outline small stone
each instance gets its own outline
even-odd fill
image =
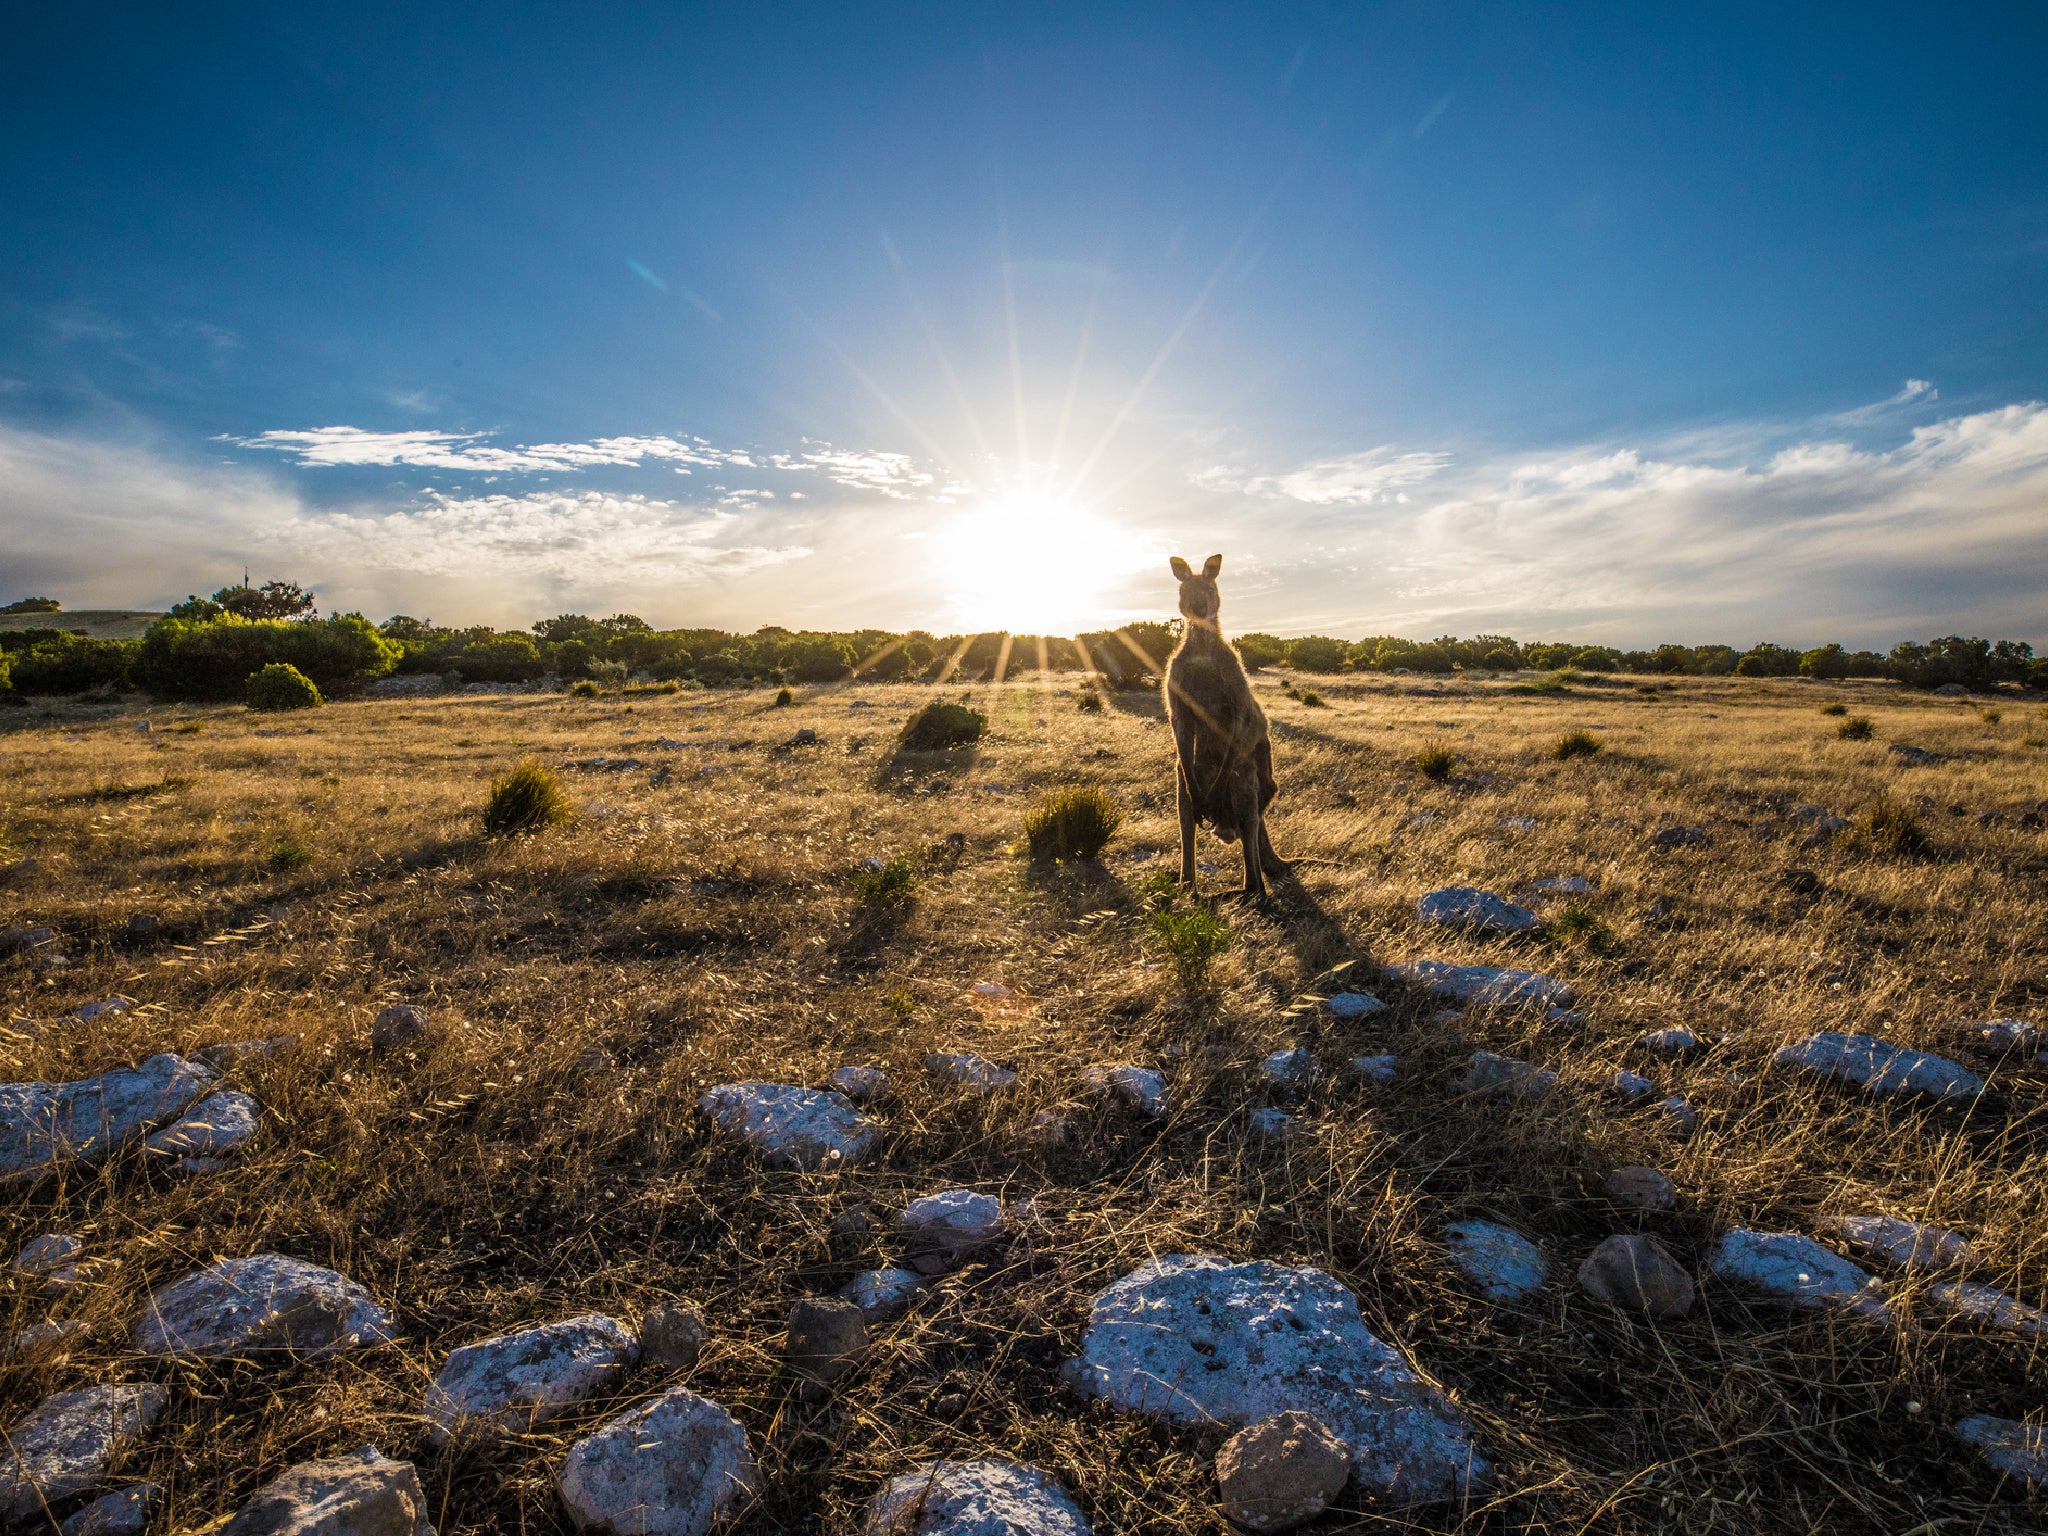
[[[1459,1003],[1504,1006],[1570,1006],[1573,1000],[1570,987],[1544,974],[1519,969],[1460,965],[1428,960],[1390,967],[1389,973],[1399,979]]]
[[[276,1352],[318,1359],[346,1349],[388,1342],[397,1337],[396,1324],[363,1287],[334,1272],[287,1256],[265,1253],[238,1260],[217,1261],[153,1292],[135,1329],[135,1348],[149,1356],[197,1357]]]
[[[1839,1216],[1827,1225],[1854,1247],[1906,1268],[1938,1268],[1972,1263],[1978,1258],[1973,1247],[1961,1234],[1937,1227],[1886,1216]]]
[[[59,1526],[60,1536],[142,1536],[152,1507],[162,1495],[162,1489],[155,1483],[140,1483],[108,1494],[71,1514]]]
[[[1688,826],[1677,826],[1664,829],[1650,836],[1648,842],[1651,847],[1666,848],[1702,844],[1709,840],[1703,828]]]
[[[1909,765],[1930,765],[1942,761],[1939,754],[1909,744],[1899,743],[1891,743],[1887,749],[1890,754],[1899,758]]]
[[[1018,1073],[997,1066],[977,1054],[970,1052],[950,1053],[932,1053],[927,1059],[927,1070],[935,1077],[955,1084],[972,1093],[985,1094],[1014,1087],[1018,1081]]]
[[[429,1015],[423,1007],[411,1004],[393,1004],[380,1011],[371,1024],[371,1043],[376,1048],[387,1049],[416,1042],[427,1036],[430,1024]]]
[[[1682,1139],[1688,1138],[1696,1132],[1699,1123],[1698,1112],[1683,1097],[1671,1096],[1661,1100],[1657,1107],[1660,1114],[1672,1131]]]
[[[49,1504],[85,1491],[100,1483],[113,1463],[158,1416],[168,1397],[162,1385],[109,1384],[77,1388],[50,1395],[29,1416],[6,1431],[4,1460],[0,1460],[0,1526],[25,1523]]]
[[[42,1235],[23,1245],[12,1266],[15,1272],[26,1276],[39,1277],[65,1285],[75,1282],[78,1277],[77,1257],[83,1250],[82,1240],[74,1235],[51,1233]]]
[[[1878,1095],[1920,1094],[1944,1100],[1973,1097],[1983,1092],[1984,1080],[1946,1058],[1898,1046],[1869,1035],[1821,1031],[1780,1049],[1772,1058],[1772,1064],[1850,1081]]]
[[[762,1480],[743,1428],[723,1407],[684,1388],[677,1388],[612,1420],[570,1448],[557,1476],[562,1499],[576,1525],[621,1536],[706,1536],[732,1519],[761,1491]]]
[[[1545,896],[1581,896],[1594,894],[1595,888],[1592,882],[1583,876],[1572,875],[1560,877],[1550,877],[1535,881],[1530,888],[1534,894]]]
[[[1449,887],[1428,892],[1417,901],[1417,917],[1424,923],[1482,935],[1508,935],[1529,933],[1541,926],[1541,919],[1528,909],[1511,903],[1492,893],[1473,887]]]
[[[850,1166],[865,1157],[878,1139],[877,1127],[858,1113],[847,1098],[835,1092],[819,1092],[787,1084],[747,1082],[714,1086],[699,1099],[698,1109],[722,1132],[749,1144],[769,1161],[810,1172],[822,1167]]]
[[[53,942],[56,936],[52,928],[40,925],[17,925],[0,930],[0,954],[25,953]]]
[[[1989,1051],[2002,1052],[2015,1049],[2031,1050],[2044,1034],[2039,1026],[2025,1021],[2006,1019],[1974,1022],[1958,1026],[1959,1031],[1977,1042],[1980,1047]]]
[[[136,1006],[135,998],[117,994],[104,1000],[81,1005],[76,1011],[77,1018],[86,1023],[104,1017],[112,1017],[128,1012]]]
[[[1325,1007],[1336,1019],[1348,1021],[1370,1016],[1384,1010],[1387,1006],[1381,999],[1366,993],[1348,991],[1335,994],[1327,1000]]]
[[[1657,1090],[1654,1082],[1647,1077],[1629,1070],[1618,1070],[1608,1079],[1608,1086],[1611,1092],[1631,1103],[1640,1103],[1654,1096]]]
[[[914,1271],[898,1268],[883,1268],[857,1274],[839,1294],[857,1306],[867,1324],[876,1325],[892,1321],[904,1314],[924,1287],[923,1279]]]
[[[794,1373],[811,1386],[828,1387],[855,1368],[865,1353],[868,1344],[864,1310],[853,1301],[832,1296],[800,1299],[790,1313],[783,1355]]]
[[[653,1307],[642,1317],[639,1330],[639,1346],[642,1359],[647,1363],[663,1370],[683,1370],[696,1362],[709,1336],[705,1320],[699,1308],[682,1302],[662,1302]]]
[[[130,916],[124,927],[124,937],[131,943],[145,944],[157,942],[160,932],[159,919],[151,914],[135,914]]]
[[[622,1323],[602,1314],[588,1314],[488,1339],[454,1350],[427,1388],[423,1413],[435,1426],[428,1437],[438,1446],[469,1432],[523,1434],[599,1392],[615,1387],[639,1356],[638,1340]]]
[[[215,1536],[434,1536],[427,1503],[413,1463],[385,1458],[376,1448],[367,1445],[344,1455],[301,1462],[258,1490]]]
[[[1676,1208],[1677,1199],[1676,1191],[1667,1177],[1655,1169],[1639,1165],[1631,1165],[1615,1169],[1607,1175],[1601,1186],[1601,1193],[1611,1200],[1642,1210],[1669,1211]]]
[[[2026,1337],[2048,1337],[2048,1313],[1986,1285],[1969,1281],[1941,1281],[1929,1286],[1928,1297],[1935,1305],[1960,1317],[1996,1330]]]
[[[1396,1056],[1389,1054],[1353,1057],[1349,1063],[1351,1070],[1366,1081],[1379,1086],[1389,1085],[1396,1081],[1398,1074],[1398,1062]]]
[[[1798,867],[1791,867],[1780,873],[1780,882],[1786,889],[1797,895],[1816,895],[1821,888],[1821,880],[1812,870]]]
[[[991,1195],[955,1188],[912,1201],[898,1217],[897,1226],[909,1236],[912,1246],[911,1266],[927,1274],[942,1273],[957,1266],[977,1248],[999,1236],[1005,1219],[1002,1203]]]
[[[835,1237],[851,1239],[865,1237],[876,1229],[878,1224],[873,1212],[865,1205],[849,1207],[835,1215],[829,1225],[829,1231]]]
[[[1263,1060],[1260,1070],[1261,1080],[1271,1086],[1287,1090],[1301,1090],[1308,1087],[1315,1077],[1317,1064],[1313,1053],[1305,1048],[1296,1047],[1272,1052]]]
[[[1295,1117],[1275,1108],[1261,1107],[1250,1110],[1247,1119],[1248,1127],[1254,1134],[1267,1139],[1283,1139],[1294,1133],[1300,1123]]]
[[[879,1068],[859,1066],[837,1068],[828,1076],[829,1087],[858,1105],[874,1103],[886,1097],[891,1089],[891,1077],[886,1071]]]
[[[1309,1413],[1291,1409],[1248,1426],[1231,1437],[1216,1454],[1216,1471],[1225,1514],[1236,1524],[1261,1533],[1285,1531],[1305,1523],[1324,1511],[1350,1478],[1351,1450],[1321,1420]]]
[[[89,1335],[89,1325],[82,1320],[75,1319],[47,1320],[18,1331],[6,1345],[5,1359],[21,1361],[42,1357],[53,1359],[60,1358]]]
[[[1717,1278],[1749,1288],[1790,1305],[1810,1309],[1840,1307],[1873,1320],[1891,1321],[1891,1312],[1876,1281],[1865,1270],[1802,1235],[1737,1229],[1723,1236],[1715,1248],[1708,1267]]]
[[[1593,1297],[1625,1310],[1640,1312],[1657,1319],[1677,1319],[1689,1313],[1695,1299],[1695,1286],[1689,1274],[1656,1237],[1645,1234],[1614,1235],[1601,1242],[1577,1269],[1578,1284]]]
[[[1558,1076],[1552,1069],[1538,1067],[1519,1059],[1485,1051],[1478,1051],[1471,1054],[1466,1075],[1452,1085],[1460,1092],[1491,1095],[1508,1094],[1526,1100],[1541,1099],[1557,1088]]]
[[[1962,1441],[1977,1451],[1992,1470],[2032,1488],[2048,1487],[2048,1427],[1985,1415],[1973,1415],[1959,1422],[1955,1432]]]
[[[1510,1229],[1494,1223],[1476,1220],[1449,1224],[1443,1231],[1450,1262],[1489,1299],[1504,1302],[1519,1301],[1538,1290],[1548,1278],[1549,1264],[1536,1244]]]
[[[259,1106],[248,1094],[230,1091],[213,1094],[186,1112],[178,1122],[146,1139],[145,1149],[155,1154],[213,1158],[239,1149],[257,1134]]]
[[[1638,1048],[1663,1057],[1676,1058],[1707,1049],[1707,1042],[1683,1025],[1644,1031],[1637,1036],[1635,1043]]]
[[[1083,1081],[1099,1093],[1114,1096],[1130,1107],[1152,1118],[1163,1118],[1168,1111],[1168,1092],[1166,1080],[1159,1071],[1130,1064],[1090,1067],[1083,1074]]]
[[[984,1460],[928,1462],[892,1480],[873,1498],[861,1529],[864,1536],[1090,1536],[1090,1525],[1076,1504],[1050,1476],[1031,1466]]]

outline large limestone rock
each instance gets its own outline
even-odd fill
[[[1530,933],[1541,926],[1541,920],[1530,910],[1507,901],[1494,893],[1472,887],[1450,887],[1430,891],[1417,900],[1417,917],[1423,923],[1485,935],[1509,935]]]
[[[1481,1220],[1450,1223],[1443,1232],[1450,1263],[1487,1298],[1507,1303],[1522,1300],[1541,1288],[1548,1276],[1550,1266],[1539,1248],[1525,1237],[1504,1226]]]
[[[259,1110],[255,1100],[245,1093],[231,1091],[212,1094],[187,1111],[176,1123],[148,1137],[144,1146],[152,1153],[193,1158],[221,1156],[239,1149],[257,1134]]]
[[[1097,1295],[1080,1355],[1065,1371],[1075,1390],[1105,1398],[1117,1408],[1187,1422],[1242,1426],[1293,1409],[1316,1415],[1350,1447],[1359,1483],[1398,1504],[1451,1500],[1484,1483],[1491,1473],[1464,1415],[1363,1325],[1354,1294],[1320,1269],[1282,1267],[1265,1261],[1237,1264],[1213,1256],[1177,1255],[1151,1261]]]
[[[162,1411],[167,1395],[163,1387],[152,1384],[105,1384],[62,1391],[45,1399],[26,1419],[8,1429],[0,1447],[0,1526],[11,1526],[39,1515],[44,1505],[87,1490],[102,1481],[109,1468]]]
[[[1973,1415],[1957,1423],[1956,1433],[1963,1442],[1976,1450],[1992,1470],[2032,1488],[2048,1487],[2048,1427],[1984,1415]]]
[[[1905,1268],[1942,1268],[1967,1264],[1976,1261],[1976,1250],[1960,1233],[1896,1217],[1845,1215],[1834,1219],[1827,1225],[1853,1247]]]
[[[153,1292],[135,1329],[135,1348],[149,1356],[202,1356],[284,1352],[316,1359],[351,1348],[387,1342],[398,1336],[395,1322],[362,1286],[332,1271],[289,1257],[267,1253],[213,1263]]]
[[[618,1385],[640,1354],[638,1342],[625,1324],[602,1314],[585,1315],[480,1341],[453,1351],[427,1389],[424,1411],[435,1427],[429,1435],[437,1446],[464,1432],[525,1432],[587,1398]]]
[[[67,1160],[94,1164],[180,1114],[214,1084],[216,1074],[204,1064],[171,1054],[160,1054],[133,1068],[119,1068],[95,1077],[61,1083],[35,1082],[0,1084],[0,1181],[30,1177]]]
[[[1221,1447],[1216,1457],[1216,1472],[1225,1512],[1234,1523],[1262,1534],[1290,1530],[1318,1516],[1349,1480],[1351,1461],[1350,1448],[1315,1416],[1297,1410],[1279,1414],[1242,1429]]]
[[[1424,960],[1390,967],[1390,974],[1441,997],[1461,1003],[1512,1006],[1526,1005],[1569,1007],[1573,999],[1569,985],[1543,974],[1520,969],[1457,965],[1445,962]]]
[[[1085,1516],[1055,1480],[1033,1467],[994,1461],[937,1461],[892,1479],[869,1505],[862,1536],[1091,1536]]]
[[[858,1112],[850,1100],[838,1092],[821,1092],[792,1085],[756,1082],[716,1085],[701,1097],[697,1107],[721,1131],[750,1145],[769,1162],[811,1171],[824,1167],[848,1167],[864,1158],[877,1141],[877,1127]]]
[[[258,1490],[219,1531],[216,1536],[434,1536],[426,1500],[413,1463],[388,1459],[371,1445],[348,1454],[298,1463]]]
[[[684,1388],[677,1388],[612,1420],[570,1448],[557,1478],[563,1502],[578,1527],[627,1536],[703,1536],[734,1517],[761,1489],[761,1478],[744,1430],[723,1407]]]
[[[1869,1035],[1820,1031],[1781,1049],[1773,1056],[1773,1065],[1843,1079],[1879,1095],[1926,1095],[1941,1099],[1971,1098],[1983,1091],[1984,1080],[1947,1058],[1895,1045]]]
[[[1868,1272],[1803,1235],[1738,1229],[1721,1237],[1708,1263],[1714,1276],[1793,1306],[1812,1309],[1838,1307],[1875,1320],[1891,1321],[1891,1312],[1879,1286]]]

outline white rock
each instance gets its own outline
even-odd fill
[[[1868,1272],[1803,1235],[1738,1229],[1722,1236],[1711,1255],[1709,1269],[1718,1279],[1742,1285],[1789,1304],[1812,1309],[1840,1306],[1865,1317],[1889,1321],[1892,1315],[1878,1284]]]
[[[1055,1480],[1034,1467],[986,1460],[969,1462],[942,1461],[926,1463],[891,1480],[871,1502],[862,1529],[864,1536],[1090,1536],[1090,1526],[1081,1511]]]
[[[1260,1070],[1260,1078],[1267,1084],[1284,1089],[1299,1090],[1308,1087],[1316,1075],[1316,1060],[1312,1052],[1303,1047],[1272,1051],[1263,1061]]]
[[[133,1068],[120,1068],[95,1077],[61,1083],[35,1082],[0,1084],[0,1181],[33,1175],[64,1161],[98,1163],[122,1146],[175,1117],[213,1085],[215,1073],[201,1063],[162,1053]]]
[[[1618,1070],[1609,1078],[1608,1087],[1613,1093],[1631,1103],[1639,1103],[1653,1097],[1657,1091],[1655,1083],[1647,1077],[1629,1070]]]
[[[1382,1000],[1370,994],[1346,991],[1338,993],[1330,997],[1324,1005],[1333,1016],[1341,1020],[1353,1020],[1369,1016],[1385,1010],[1387,1006]]]
[[[1535,1244],[1510,1229],[1491,1222],[1476,1220],[1448,1224],[1443,1232],[1450,1262],[1489,1299],[1506,1302],[1519,1301],[1539,1289],[1549,1276],[1549,1263]]]
[[[1270,1139],[1286,1138],[1298,1128],[1299,1122],[1295,1117],[1275,1108],[1261,1107],[1250,1110],[1247,1119],[1248,1127],[1256,1135]]]
[[[897,1218],[897,1225],[923,1249],[956,1258],[997,1237],[1002,1231],[1005,1216],[1002,1202],[993,1196],[963,1189],[952,1189],[925,1196],[909,1203]]]
[[[1018,1073],[997,1066],[977,1054],[970,1052],[953,1053],[939,1052],[927,1056],[927,1069],[933,1076],[958,1085],[973,1093],[989,1093],[1014,1087],[1018,1081]]]
[[[115,1016],[131,1010],[136,1004],[133,998],[118,994],[103,1000],[85,1004],[76,1009],[76,1016],[82,1021],[89,1022],[104,1016]]]
[[[1418,899],[1417,918],[1427,924],[1485,935],[1527,934],[1541,926],[1541,920],[1531,911],[1507,901],[1495,894],[1473,887],[1451,887],[1430,891]]]
[[[2033,1488],[2048,1486],[2048,1427],[1984,1415],[1973,1415],[1959,1422],[1955,1432],[1962,1441],[1976,1450],[1993,1470]]]
[[[835,1069],[828,1078],[829,1087],[856,1104],[863,1105],[881,1100],[889,1094],[892,1084],[890,1076],[884,1069],[862,1066],[850,1066]]]
[[[466,1431],[524,1433],[597,1393],[616,1387],[639,1357],[638,1340],[624,1324],[603,1314],[589,1314],[480,1341],[453,1351],[426,1390],[424,1413],[435,1425],[429,1436],[437,1446]]]
[[[1545,896],[1569,896],[1594,894],[1595,887],[1591,881],[1582,876],[1573,875],[1547,878],[1536,880],[1531,887],[1533,893]]]
[[[860,1308],[866,1322],[872,1325],[892,1321],[906,1312],[924,1286],[924,1280],[914,1271],[898,1268],[884,1268],[857,1274],[839,1293]]]
[[[162,1409],[168,1396],[164,1387],[152,1384],[104,1384],[71,1389],[47,1397],[29,1416],[6,1431],[5,1450],[0,1452],[0,1526],[24,1523],[42,1511],[43,1506],[87,1490],[100,1482],[117,1457],[141,1435]]]
[[[1679,1057],[1705,1049],[1707,1042],[1691,1030],[1681,1025],[1644,1031],[1637,1036],[1635,1043],[1638,1048],[1661,1056]]]
[[[1390,967],[1390,974],[1439,996],[1467,1004],[1569,1006],[1573,1000],[1569,986],[1544,974],[1517,969],[1459,965],[1428,960]]]
[[[1174,1255],[1149,1262],[1096,1296],[1080,1356],[1065,1369],[1075,1390],[1105,1398],[1116,1407],[1180,1422],[1242,1426],[1294,1408],[1316,1415],[1350,1446],[1359,1485],[1400,1504],[1452,1500],[1488,1481],[1491,1467],[1474,1445],[1468,1420],[1362,1324],[1354,1294],[1320,1269],[1280,1267],[1264,1260],[1237,1265],[1213,1256]]]
[[[1772,1064],[1844,1079],[1875,1093],[1886,1095],[1923,1094],[1942,1099],[1971,1097],[1983,1092],[1984,1080],[1949,1059],[1898,1046],[1869,1035],[1820,1031],[1777,1051]]]
[[[1012,996],[1012,989],[1000,982],[984,981],[975,983],[969,989],[972,994],[985,999],[998,1000],[1007,999]]]
[[[434,1536],[425,1496],[412,1463],[389,1459],[367,1444],[348,1454],[298,1463],[258,1490],[214,1536]]]
[[[742,1426],[719,1404],[679,1387],[611,1421],[570,1448],[557,1478],[563,1501],[577,1526],[624,1536],[704,1536],[736,1516],[761,1489],[762,1480]]]
[[[1844,1215],[1826,1224],[1853,1247],[1907,1268],[1939,1268],[1975,1262],[1977,1256],[1973,1247],[1960,1233],[1895,1217]]]
[[[212,1158],[237,1150],[257,1134],[259,1109],[250,1095],[228,1091],[212,1094],[187,1111],[179,1121],[147,1138],[145,1148],[152,1153]]]
[[[1557,1087],[1558,1075],[1551,1069],[1538,1067],[1520,1059],[1486,1051],[1478,1051],[1471,1054],[1466,1075],[1453,1084],[1458,1091],[1491,1095],[1508,1094],[1527,1100],[1544,1098]]]
[[[848,1166],[861,1160],[875,1145],[878,1130],[840,1093],[815,1091],[792,1085],[756,1082],[716,1085],[701,1097],[697,1107],[721,1131],[747,1143],[769,1161],[809,1171],[826,1166]]]
[[[1969,1281],[1941,1281],[1929,1286],[1928,1297],[1935,1305],[1956,1315],[1999,1331],[2030,1337],[2048,1336],[2048,1313],[1986,1285]]]
[[[59,1526],[60,1536],[141,1536],[147,1525],[150,1510],[161,1495],[162,1489],[154,1483],[140,1483],[108,1494],[68,1516]]]
[[[208,1356],[285,1351],[305,1358],[319,1358],[348,1349],[387,1342],[398,1337],[395,1323],[362,1286],[330,1270],[282,1255],[263,1253],[240,1259],[216,1261],[152,1293],[135,1328],[135,1348],[149,1356]]]
[[[2024,1050],[2032,1049],[2043,1033],[2040,1027],[2029,1022],[2008,1019],[1972,1022],[1958,1026],[1959,1031],[1975,1041],[1984,1049],[2000,1052],[2016,1048]]]
[[[1398,1062],[1396,1056],[1389,1054],[1353,1057],[1349,1063],[1351,1070],[1359,1076],[1376,1085],[1384,1086],[1392,1084],[1398,1076]]]
[[[1528,816],[1505,816],[1500,819],[1500,824],[1508,830],[1522,832],[1535,831],[1539,824],[1536,818]]]
[[[1112,1094],[1127,1105],[1153,1118],[1161,1118],[1169,1111],[1167,1081],[1159,1071],[1130,1064],[1089,1067],[1083,1074],[1083,1081],[1101,1094]]]

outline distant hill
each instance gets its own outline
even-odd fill
[[[122,639],[138,639],[162,613],[155,611],[133,610],[77,610],[73,611],[0,614],[0,629],[9,630],[49,628],[83,632],[91,638]]]

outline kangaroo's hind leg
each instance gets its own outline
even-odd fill
[[[1241,789],[1239,826],[1242,843],[1244,878],[1242,893],[1247,899],[1262,900],[1267,894],[1264,880],[1263,855],[1270,849],[1265,840],[1262,814],[1259,808],[1255,784],[1247,783]]]
[[[1182,886],[1191,888],[1196,884],[1195,846],[1196,809],[1189,788],[1184,766],[1176,766],[1176,783],[1180,838],[1180,865],[1179,882]]]
[[[1277,877],[1287,873],[1291,867],[1273,848],[1264,818],[1264,812],[1275,796],[1277,787],[1272,768],[1270,739],[1260,739],[1255,750],[1255,767],[1257,778],[1257,804],[1259,808],[1259,855],[1264,874]]]

